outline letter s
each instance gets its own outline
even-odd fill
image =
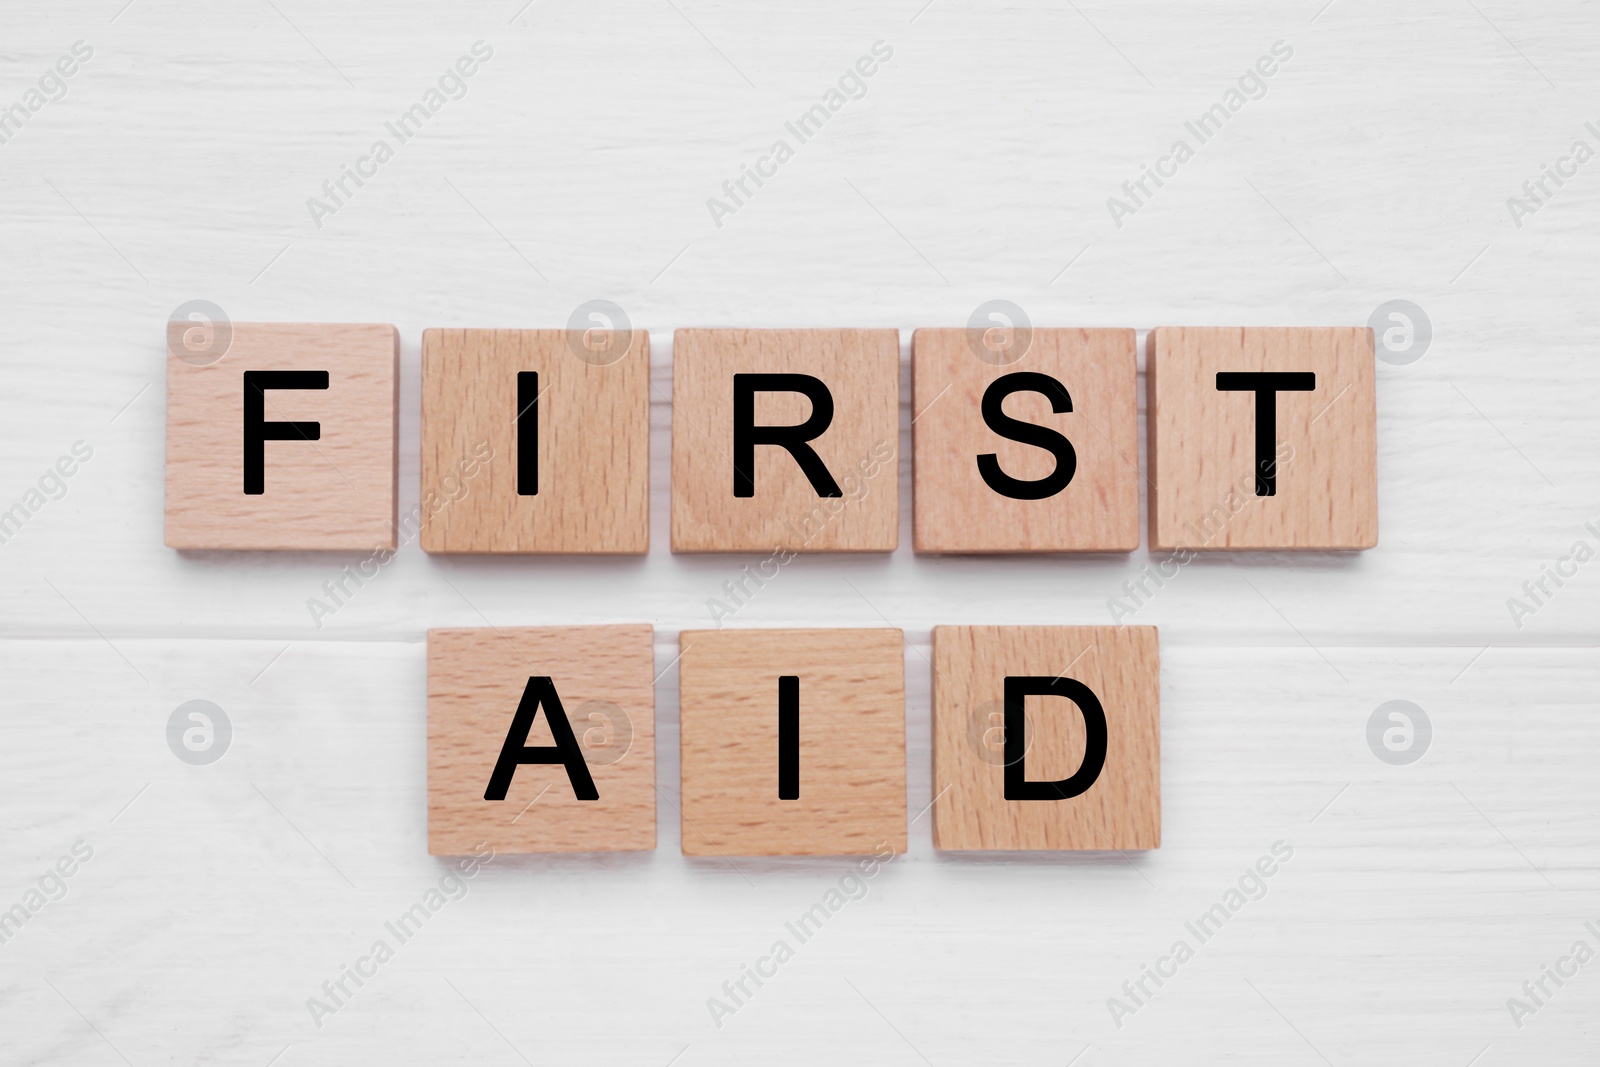
[[[1056,456],[1056,467],[1048,476],[1033,480],[1023,480],[1012,477],[1001,470],[995,452],[976,456],[979,473],[987,485],[1002,496],[1022,500],[1045,499],[1058,493],[1070,483],[1076,471],[1077,461],[1075,450],[1069,440],[1056,430],[1016,420],[1003,413],[1003,400],[1013,393],[1024,391],[1036,392],[1048,397],[1053,413],[1072,412],[1072,401],[1066,389],[1057,379],[1038,372],[1015,372],[998,377],[985,391],[981,404],[982,417],[986,425],[999,436],[1043,449]]]

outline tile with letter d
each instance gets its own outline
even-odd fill
[[[1358,550],[1377,544],[1376,394],[1373,332],[1369,327],[1268,328],[1165,327],[1152,330],[1146,343],[1150,469],[1150,539],[1154,550],[1260,549]]]
[[[398,337],[391,325],[194,322],[174,319],[168,327],[165,544],[176,549],[374,550],[395,548],[396,436]]]
[[[1048,329],[1021,327],[1008,330],[1009,346],[984,343],[986,335],[974,329],[919,329],[913,336],[914,540],[916,551],[934,553],[1072,552],[1131,552],[1140,541],[1136,343],[1133,329]]]
[[[744,329],[682,329],[674,334],[672,407],[671,546],[674,552],[888,552],[898,543],[899,342],[895,329],[748,330]]]
[[[905,852],[906,833],[904,643],[899,629],[841,629],[684,631],[679,638],[682,851],[688,855],[833,855]]]
[[[944,850],[1143,850],[1160,846],[1160,741],[1158,640],[1155,627],[941,626],[934,629],[934,842]]]
[[[487,844],[499,853],[647,850],[655,848],[655,779],[652,627],[648,625],[606,625],[542,628],[483,628],[430,630],[427,638],[428,688],[428,852],[435,855],[466,855]]]
[[[430,553],[522,553],[643,554],[649,547],[649,334],[642,330],[563,330],[427,329],[423,337],[422,490],[419,501],[422,547]]]

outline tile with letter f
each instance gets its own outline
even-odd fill
[[[647,850],[655,848],[655,774],[652,628],[647,624],[537,628],[431,629],[427,640],[428,682],[428,847],[431,855],[476,853],[485,843],[499,853]]]
[[[1152,330],[1147,339],[1147,410],[1150,462],[1150,538],[1153,549],[1359,550],[1377,546],[1376,378],[1373,333],[1369,327],[1267,328],[1165,327]]]
[[[679,661],[682,849],[687,856],[903,854],[906,841],[904,642],[899,629],[832,629],[683,631]]]
[[[941,626],[934,628],[934,846],[947,850],[1152,850],[1160,845],[1160,741],[1158,640],[1155,627]]]
[[[395,526],[398,376],[398,336],[391,325],[199,322],[178,320],[168,322],[165,544],[182,550],[378,550],[396,547]]]
[[[898,542],[899,343],[896,329],[682,329],[674,334],[672,407],[671,542],[673,552],[889,552]]]

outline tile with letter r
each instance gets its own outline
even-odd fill
[[[429,329],[424,332],[420,520],[422,548],[431,553],[514,553],[643,554],[649,549],[649,348],[646,330],[593,330]]]
[[[1136,337],[1132,328],[1070,329],[1024,327],[1011,330],[1013,346],[983,344],[984,336],[972,328],[917,329],[913,337],[913,473],[914,545],[918,553],[1132,552],[1140,541]]]
[[[648,624],[563,627],[435,629],[427,637],[428,850],[433,855],[464,855],[487,843],[498,853],[646,850],[655,848],[655,794],[653,630]]]
[[[1163,327],[1151,331],[1146,342],[1150,471],[1149,538],[1154,549],[1360,550],[1377,545],[1376,386],[1373,332],[1369,327],[1272,328]]]
[[[194,322],[175,320],[168,324],[165,544],[176,549],[374,550],[395,548],[398,336],[392,325]]]
[[[895,329],[681,329],[674,334],[672,410],[671,545],[673,552],[889,552],[898,543],[899,341]]]
[[[691,856],[746,855],[840,855],[906,851],[904,640],[899,629],[839,629],[683,631],[679,663],[682,851]]]
[[[933,630],[934,846],[946,850],[1143,850],[1160,846],[1160,741],[1158,636],[1154,626],[938,626]]]

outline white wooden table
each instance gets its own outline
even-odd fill
[[[628,1063],[1288,1063],[1593,1064],[1600,1046],[1600,963],[1589,962],[1515,1020],[1506,1003],[1582,941],[1600,951],[1598,562],[1583,564],[1520,620],[1507,605],[1582,540],[1600,548],[1600,383],[1594,305],[1600,162],[1590,160],[1518,220],[1506,203],[1581,139],[1597,150],[1600,16],[1591,6],[1452,0],[1428,3],[978,4],[963,0],[765,5],[679,0],[446,4],[76,0],[5,11],[0,108],[19,102],[78,40],[94,52],[0,149],[0,510],[12,507],[80,440],[93,454],[0,548],[0,910],[24,902],[61,857],[93,852],[0,948],[0,1064]],[[1421,360],[1379,366],[1380,548],[1357,557],[1245,554],[1195,561],[1134,616],[1162,627],[1164,847],[1154,853],[965,858],[935,854],[926,816],[912,826],[911,845],[719,1026],[707,1008],[845,873],[846,861],[688,861],[677,849],[676,631],[709,624],[708,600],[750,559],[671,556],[666,540],[671,328],[692,325],[883,325],[959,325],[991,298],[1016,301],[1038,325],[1361,324],[1386,300],[1414,300],[1434,327]],[[654,332],[653,549],[646,559],[428,559],[412,544],[319,629],[305,604],[356,555],[175,553],[162,547],[163,329],[169,311],[201,297],[240,320],[393,321],[403,333],[401,508],[417,498],[420,330],[429,326],[561,326],[582,301],[605,297]],[[448,871],[425,854],[424,631],[488,621],[500,625],[649,620],[657,627],[660,840],[648,856],[496,858],[325,1018],[307,1008]],[[799,558],[729,625],[899,625],[907,631],[909,810],[930,802],[927,644],[932,623],[1110,623],[1107,601],[1153,557],[946,559],[911,554],[909,460],[901,457],[902,549],[889,557]],[[718,226],[707,205],[880,40],[894,54]],[[224,759],[191,767],[167,748],[167,718],[191,698],[216,702],[234,730]],[[1422,760],[1396,767],[1368,748],[1367,719],[1394,698],[1423,707],[1434,732]],[[479,40],[493,56],[403,145],[386,130]],[[1281,40],[1293,54],[1206,144],[1185,130]],[[1279,841],[1293,857],[1204,944],[1187,929]],[[395,150],[318,228],[306,203],[382,137]],[[1106,204],[1183,136],[1195,153],[1117,226]],[[1157,965],[1177,972],[1136,1003],[1123,988]],[[1181,938],[1194,956],[1161,964]]]

